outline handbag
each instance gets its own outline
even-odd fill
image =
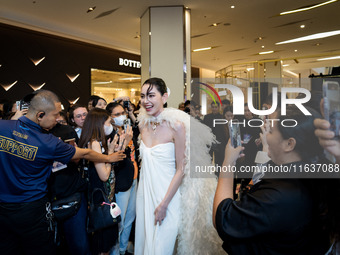
[[[81,192],[77,192],[65,198],[57,200],[52,202],[52,210],[57,221],[63,221],[77,214],[78,211],[81,205],[81,200],[82,194]]]
[[[120,212],[121,213],[120,209],[116,203],[109,203],[109,202],[103,190],[99,188],[95,188],[92,192],[90,206],[88,216],[88,225],[87,229],[88,233],[96,232],[97,231],[118,224],[121,220]]]

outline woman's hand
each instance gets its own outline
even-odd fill
[[[116,150],[118,146],[117,143],[118,139],[118,135],[117,134],[113,137],[115,138],[110,142],[111,138],[107,141],[108,147],[108,154],[110,154],[116,151],[118,150]]]
[[[155,217],[155,221],[154,223],[156,226],[158,221],[159,225],[161,225],[163,220],[165,219],[166,215],[167,206],[166,206],[163,203],[159,204],[157,208],[156,208],[154,213]]]
[[[223,165],[227,166],[228,165],[235,165],[236,161],[239,157],[243,157],[244,155],[244,154],[240,152],[245,149],[243,148],[245,147],[239,146],[236,148],[234,148],[231,144],[231,140],[229,139],[228,143],[226,146],[225,153],[225,157]]]
[[[126,146],[128,145],[133,137],[133,135],[132,126],[128,126],[126,130],[127,131],[123,131],[123,134],[125,134],[125,140]]]
[[[18,119],[26,114],[27,114],[28,110],[29,109],[24,109],[22,110],[17,110],[15,113],[11,118],[11,120],[18,120]]]
[[[333,131],[329,130],[330,126],[330,124],[327,120],[321,119],[315,119],[314,122],[314,126],[316,127],[315,134],[318,137],[320,145],[326,150],[330,153],[336,157],[337,162],[340,162],[340,140],[334,140],[335,133]]]

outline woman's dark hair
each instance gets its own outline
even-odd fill
[[[12,112],[13,105],[17,102],[13,101],[6,101],[3,105],[3,111],[4,119],[10,119],[15,113]]]
[[[106,110],[98,108],[93,108],[88,114],[84,122],[81,135],[79,142],[79,147],[83,148],[87,147],[87,144],[95,140],[101,143],[107,154],[108,149],[104,130],[104,124],[110,116]]]
[[[233,114],[233,106],[228,105],[228,106],[225,107],[223,111],[223,116],[225,116],[226,112],[232,112]]]
[[[75,104],[69,108],[68,113],[68,123],[73,126],[77,126],[76,125],[74,121],[74,111],[79,108],[86,108],[87,110],[87,107],[83,105],[79,104]]]
[[[142,86],[146,85],[144,84],[148,84],[150,85],[148,89],[146,94],[148,94],[153,88],[154,85],[163,97],[164,93],[167,93],[167,87],[164,81],[160,78],[153,77],[155,78],[151,78],[145,81]]]
[[[106,110],[110,116],[113,110],[114,109],[119,106],[120,106],[124,109],[122,105],[120,103],[116,102],[112,102],[110,103],[106,106]]]
[[[340,236],[340,219],[339,215],[340,209],[340,179],[335,177],[330,179],[324,178],[316,179],[318,178],[304,179],[301,180],[309,190],[314,201],[314,217],[320,224],[320,230],[329,235],[332,240],[338,241]],[[320,118],[320,113],[309,107],[305,108],[313,115],[306,116],[295,106],[288,106],[287,109],[286,116],[279,116],[280,121],[287,119],[294,119],[298,123],[296,127],[284,127],[279,124],[279,129],[282,136],[285,139],[292,137],[296,140],[296,145],[295,150],[298,152],[304,163],[325,164],[329,165],[333,164],[323,157],[323,149],[319,144],[318,138],[315,136],[314,132],[315,128],[313,122],[315,118]]]
[[[103,98],[99,97],[95,97],[92,101],[92,106],[95,107],[96,107],[97,103],[98,105],[99,100],[104,100],[105,102],[107,101]]]
[[[278,125],[280,133],[284,139],[294,138],[296,141],[296,145],[294,150],[298,153],[304,162],[311,162],[315,163],[321,155],[323,157],[323,150],[319,143],[318,138],[314,135],[315,128],[313,122],[315,118],[321,118],[320,114],[313,109],[308,107],[305,108],[313,115],[306,115],[299,109],[294,105],[292,105],[287,107],[285,116],[281,115],[279,116],[280,124],[282,121],[286,122],[286,126],[295,124],[293,122],[288,120],[290,119],[295,120],[297,124],[295,127],[286,127],[282,125]]]

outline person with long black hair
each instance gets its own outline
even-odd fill
[[[126,147],[123,143],[124,139],[124,134],[120,138],[120,144],[118,149],[114,147],[115,143],[108,143],[105,138],[112,133],[113,129],[111,123],[111,119],[107,111],[99,108],[93,108],[88,114],[84,122],[83,129],[79,142],[79,147],[85,148],[89,148],[99,153],[108,154],[112,153],[116,150],[122,151]],[[110,163],[106,163],[90,162],[89,170],[89,194],[92,194],[92,191],[97,188],[102,189],[110,202],[115,202],[115,181],[114,172]],[[92,235],[92,242],[93,254],[107,254],[115,244],[118,238],[118,225],[115,225],[96,232]],[[117,141],[117,136],[114,140]]]

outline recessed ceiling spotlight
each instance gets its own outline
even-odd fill
[[[257,39],[261,40],[264,38],[260,37]]]
[[[213,48],[211,47],[208,47],[204,48],[194,49],[193,52],[203,51],[207,50],[211,50]]]
[[[280,13],[280,15],[292,14],[293,13],[299,12],[306,11],[316,8],[332,3],[339,1],[337,0],[331,0],[329,1],[328,1],[321,3],[306,7],[304,7],[297,9],[293,10]]]
[[[336,30],[334,31],[326,32],[314,34],[307,36],[302,37],[289,40],[276,43],[276,45],[283,44],[298,42],[310,40],[319,39],[333,36],[338,35],[340,34],[340,30]]]
[[[335,56],[333,57],[324,58],[320,59],[316,59],[319,61],[330,60],[336,59],[340,59],[340,56]]]
[[[231,7],[232,9],[236,7],[234,6],[233,4]]]
[[[300,28],[305,28],[305,25],[301,25]]]
[[[259,55],[270,54],[275,52],[273,51],[265,51],[267,52],[262,52],[258,53]]]
[[[218,24],[216,23],[214,23],[211,25],[216,27]]]
[[[295,49],[294,52],[297,52],[299,50]]]
[[[266,47],[264,46],[263,44],[261,47],[262,49]]]
[[[94,11],[94,9],[97,7],[95,6],[88,8],[87,13]]]

